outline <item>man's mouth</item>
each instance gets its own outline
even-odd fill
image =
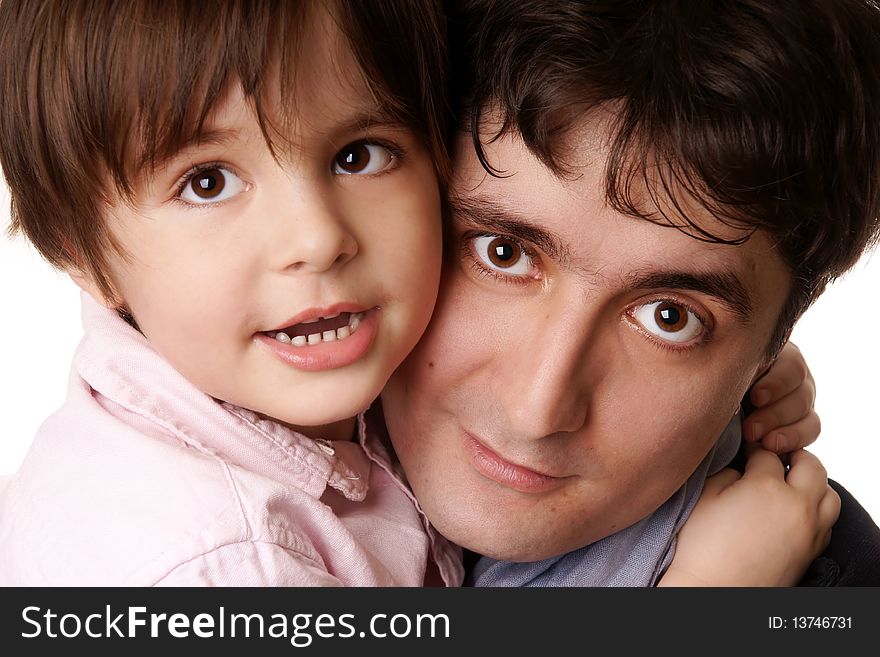
[[[559,487],[568,480],[569,476],[555,476],[539,472],[527,467],[510,462],[492,450],[467,431],[463,431],[465,451],[475,469],[484,476],[506,487],[525,493],[542,493]]]
[[[364,316],[365,312],[338,312],[331,315],[319,317],[288,326],[275,331],[268,331],[263,333],[280,342],[298,347],[302,347],[337,341],[346,339],[356,332]]]

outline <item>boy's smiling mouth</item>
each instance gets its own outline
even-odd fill
[[[266,335],[280,342],[299,347],[346,339],[356,332],[364,316],[365,312],[337,312],[328,315],[290,325],[277,331],[266,331]]]
[[[368,308],[358,304],[344,303],[322,308],[313,308],[288,319],[279,327],[256,334],[257,341],[270,349],[281,361],[299,370],[314,371],[334,369],[355,363],[368,353],[379,330],[381,307]]]

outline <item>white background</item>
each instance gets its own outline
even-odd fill
[[[806,314],[796,328],[792,339],[803,351],[818,383],[817,409],[824,425],[822,435],[811,450],[821,458],[831,477],[844,484],[880,524],[880,431],[878,427],[880,352],[880,257],[864,259],[853,271],[832,286]],[[64,400],[71,356],[81,335],[78,290],[67,277],[54,271],[20,238],[13,241],[0,235],[0,277],[3,293],[0,345],[0,410],[3,419],[0,431],[0,475],[16,471],[40,422]],[[0,182],[0,230],[8,226],[8,192]]]

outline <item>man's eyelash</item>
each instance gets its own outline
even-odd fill
[[[529,284],[532,280],[521,276],[507,276],[497,271],[484,267],[477,259],[470,255],[469,260],[469,265],[475,273],[483,277],[489,278],[495,281],[505,284],[521,286]]]
[[[654,303],[671,303],[683,307],[697,318],[707,331],[710,327],[710,322],[706,319],[701,311],[692,304],[677,297],[669,294],[665,295],[661,294],[647,298],[645,301],[639,303],[638,306]]]
[[[483,232],[471,232],[463,235],[460,247],[463,256],[468,262],[471,269],[481,276],[506,284],[521,286],[533,283],[534,279],[529,277],[506,275],[501,272],[485,266],[474,252],[472,246],[473,240],[480,237],[498,237],[509,241],[514,244],[534,263],[536,256],[533,250],[516,239],[502,234]]]
[[[703,327],[703,332],[697,341],[689,344],[681,345],[658,338],[640,324],[628,309],[625,313],[628,322],[635,325],[636,330],[650,341],[652,345],[665,352],[680,353],[702,346],[712,338],[713,333],[711,324],[706,320],[701,312],[691,304],[675,297],[659,295],[655,297],[650,297],[631,307],[631,309],[648,304],[662,302],[672,303],[680,306],[694,315]]]

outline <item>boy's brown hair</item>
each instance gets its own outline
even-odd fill
[[[0,5],[0,97],[5,105],[0,113],[0,163],[12,196],[10,234],[24,233],[50,264],[90,276],[108,297],[113,296],[106,265],[107,250],[117,248],[101,216],[112,196],[130,197],[137,177],[199,135],[207,117],[230,82],[239,82],[253,107],[270,149],[279,132],[267,119],[268,68],[277,62],[282,114],[295,115],[296,99],[284,92],[295,88],[297,53],[309,43],[303,28],[309,13],[326,7],[347,39],[374,96],[391,119],[407,126],[423,138],[443,182],[448,172],[445,78],[445,33],[439,3],[425,0],[328,0],[320,3],[279,0],[5,0]]]

